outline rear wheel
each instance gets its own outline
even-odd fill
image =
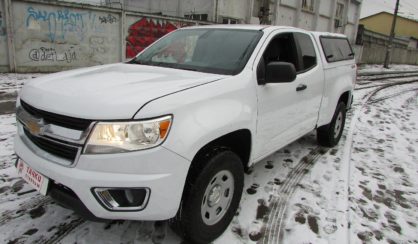
[[[187,180],[180,209],[177,215],[171,222],[174,231],[187,240],[193,243],[208,243],[212,241],[223,233],[232,219],[238,207],[242,195],[244,173],[243,166],[239,157],[233,152],[226,150],[215,150],[194,163]]]
[[[329,124],[322,126],[317,129],[317,140],[320,145],[330,147],[337,145],[342,135],[343,129],[344,129],[346,114],[346,106],[344,102],[340,102],[337,106],[332,120]]]

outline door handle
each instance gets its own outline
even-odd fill
[[[306,89],[308,87],[304,84],[301,84],[296,87],[296,91],[301,91]]]

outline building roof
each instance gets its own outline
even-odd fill
[[[386,11],[383,11],[376,13],[372,15],[370,15],[366,17],[361,18],[360,20],[363,20],[368,19],[375,16],[383,14],[387,14],[393,16],[393,13],[390,13]],[[408,20],[418,23],[418,20],[410,18],[408,18],[398,14],[398,16],[396,17],[401,18]]]

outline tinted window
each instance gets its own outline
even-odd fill
[[[334,62],[343,60],[354,59],[354,54],[349,43],[347,39],[343,38],[327,37],[322,37],[320,38],[324,53],[328,62]]]
[[[265,51],[263,55],[264,60],[266,65],[267,64],[274,61],[277,62],[285,62],[292,63],[295,67],[298,72],[299,66],[296,47],[292,33],[286,33],[284,34],[280,34],[272,39]]]
[[[198,71],[203,72],[234,75],[238,73],[243,69],[262,34],[261,31],[230,29],[197,29],[186,29],[173,32],[169,34],[152,45],[130,62],[145,65],[151,65]]]
[[[301,70],[302,72],[310,69],[315,66],[316,66],[317,62],[315,50],[311,37],[309,35],[301,33],[295,33],[296,40],[299,46],[301,58],[302,58]]]
[[[259,63],[257,70],[257,78],[260,83],[264,83],[265,77],[265,70],[268,63],[273,62],[285,62],[293,64],[295,67],[296,71],[300,70],[299,66],[300,67],[297,53],[297,49],[293,34],[291,33],[284,33],[276,36],[271,40],[264,52],[262,58]]]

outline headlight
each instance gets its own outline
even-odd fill
[[[100,122],[96,124],[89,138],[84,152],[87,154],[95,154],[116,153],[127,152],[145,149],[160,145],[165,139],[169,131],[172,120],[172,116],[165,116],[160,118],[144,121],[116,122]]]

